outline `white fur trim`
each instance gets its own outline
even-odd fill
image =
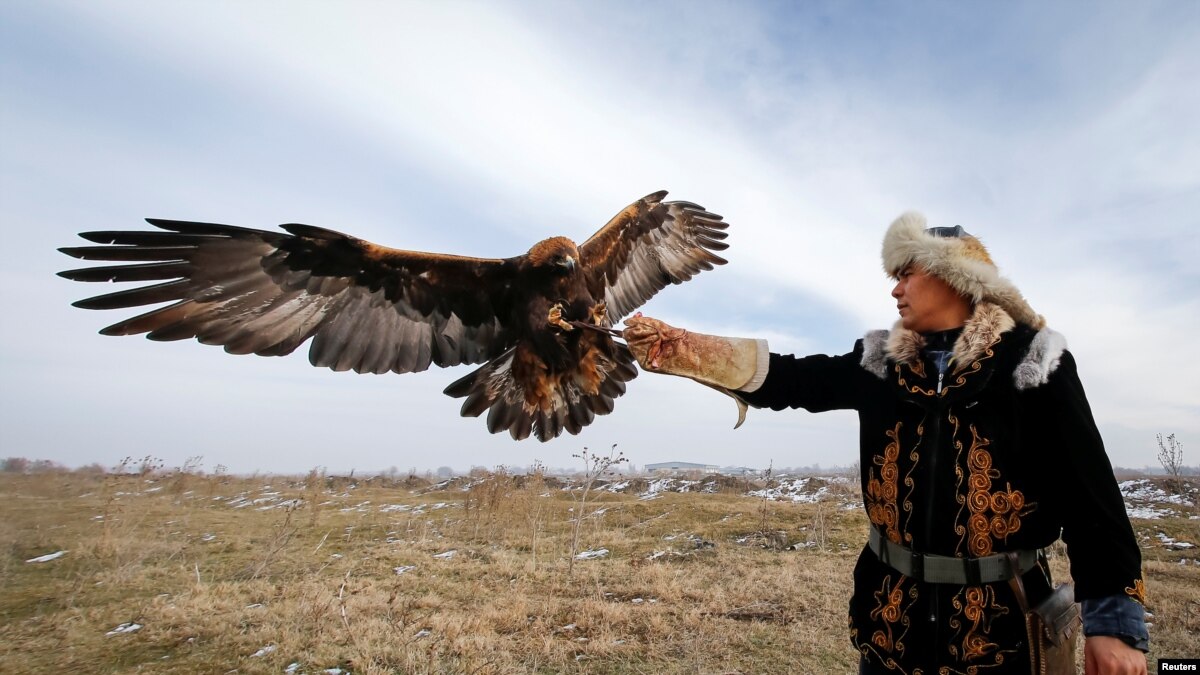
[[[1066,338],[1061,334],[1048,328],[1044,328],[1036,334],[1025,356],[1015,369],[1013,375],[1015,387],[1019,390],[1026,390],[1045,384],[1058,366],[1062,355],[1067,347]]]
[[[860,364],[864,369],[881,379],[885,379],[887,374],[887,343],[890,331],[884,330],[875,330],[867,333],[863,339],[863,354]]]

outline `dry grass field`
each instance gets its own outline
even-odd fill
[[[672,492],[644,479],[584,493],[550,478],[490,473],[433,485],[419,478],[354,480],[321,476],[246,478],[154,471],[139,475],[91,475],[63,472],[0,475],[0,543],[0,673],[561,673],[853,673],[857,659],[844,630],[851,569],[866,535],[866,523],[849,483],[814,479],[806,488],[825,487],[812,502],[773,501],[746,493],[756,487],[733,479],[687,484],[688,492]],[[1200,654],[1200,552],[1180,546],[1198,539],[1194,508],[1185,504],[1134,524],[1143,542],[1153,618],[1151,657]],[[26,562],[62,551],[66,552],[45,562]]]

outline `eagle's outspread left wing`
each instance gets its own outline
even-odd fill
[[[724,242],[728,225],[721,216],[708,212],[697,204],[681,201],[661,202],[668,192],[660,191],[633,202],[579,247],[591,293],[607,303],[607,324],[611,325],[643,304],[668,284],[680,284],[702,271],[727,262],[713,252],[729,248]]]

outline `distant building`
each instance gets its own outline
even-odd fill
[[[674,462],[652,463],[644,465],[644,470],[649,473],[668,472],[690,472],[694,471],[703,473],[714,474],[719,472],[719,467],[715,465],[711,465],[687,462],[673,461]]]

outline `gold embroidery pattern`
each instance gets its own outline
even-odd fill
[[[899,435],[902,423],[897,423],[893,430],[886,432],[891,441],[884,449],[883,456],[876,456],[873,461],[879,468],[879,479],[875,478],[874,469],[871,470],[867,488],[868,514],[870,521],[875,525],[881,527],[889,540],[899,543],[900,535],[898,527],[899,521],[896,501],[898,492],[898,468],[897,463],[900,448]]]
[[[964,363],[956,367],[951,373],[954,378],[954,382],[946,385],[943,389],[942,394],[944,396],[952,389],[965,385],[968,376],[982,371],[982,362],[995,356],[992,347],[1002,340],[998,334],[993,341],[983,349],[983,353],[977,358],[971,361],[969,365]]]
[[[994,351],[988,348],[980,359],[974,361],[964,370],[957,370],[952,374],[954,378],[953,382],[943,387],[942,395],[944,396],[952,389],[965,385],[968,376],[980,372],[982,369],[981,361],[990,358],[994,355]]]
[[[870,612],[870,619],[882,620],[883,628],[872,635],[871,642],[887,651],[895,649],[903,653],[904,645],[894,643],[892,625],[898,623],[902,617],[900,606],[904,596],[899,583],[893,588],[889,589],[891,577],[889,574],[884,580],[881,590],[874,593],[877,603],[877,607]]]
[[[971,425],[972,442],[967,457],[968,472],[966,504],[969,512],[967,523],[967,550],[972,557],[989,556],[993,551],[993,539],[1002,541],[1020,529],[1021,517],[1027,514],[1024,494],[1020,490],[1011,490],[1011,484],[1006,484],[1006,489],[990,493],[993,479],[999,478],[999,473],[992,465],[992,456],[987,450],[991,440],[979,436],[975,426]],[[955,527],[962,534],[961,527]]]
[[[1134,580],[1134,585],[1124,589],[1126,594],[1144,606],[1145,602],[1146,593],[1143,579],[1139,578]]]
[[[924,364],[925,363],[917,359],[915,362],[907,364],[911,371],[918,377],[923,379],[926,377]]]
[[[917,385],[909,385],[903,373],[901,364],[896,364],[894,369],[897,374],[897,378],[898,384],[911,394],[918,394],[929,397],[937,396],[937,392],[932,389],[923,389]],[[923,365],[920,373],[918,376],[923,378]],[[909,367],[917,375],[916,369]]]
[[[862,655],[874,654],[880,662],[890,670],[904,671],[892,655],[893,651],[903,655],[906,648],[903,641],[911,622],[903,607],[905,595],[907,595],[909,605],[918,598],[917,584],[910,584],[906,594],[902,588],[905,578],[901,576],[893,589],[891,575],[886,575],[880,590],[874,593],[877,603],[876,608],[870,612],[869,617],[874,620],[883,620],[883,628],[876,630],[869,641],[861,641],[857,628],[853,628],[853,617],[851,617],[851,638]],[[911,675],[920,675],[921,669],[916,667]],[[894,629],[896,625],[902,628],[897,636]]]
[[[952,445],[956,452],[956,456],[954,469],[956,478],[955,489],[955,499],[960,507],[955,518],[955,532],[960,538],[957,550],[961,552],[963,538],[967,529],[959,523],[966,501],[962,488],[964,477],[961,458],[963,449],[963,445],[958,436],[959,430],[959,422],[957,417],[951,413],[947,417],[954,427],[952,435]]]
[[[884,666],[890,670],[897,670],[903,675],[909,675],[892,657],[880,655],[869,643],[859,642],[857,629],[851,628],[851,641],[855,645],[862,656],[865,657],[872,653],[876,654],[881,659]],[[910,675],[923,675],[923,670],[916,667]]]
[[[882,622],[883,627],[871,634],[871,644],[887,652],[895,652],[902,656],[905,650],[904,638],[908,630],[908,618],[903,607],[905,592],[901,588],[906,578],[902,577],[892,587],[892,575],[888,574],[879,590],[875,592],[875,609],[871,610],[870,619]],[[917,599],[917,586],[913,585],[908,592],[909,599]],[[896,636],[896,626],[903,627]]]
[[[995,663],[1001,663],[1003,659],[1003,652],[996,652],[1000,646],[987,638],[993,616],[1008,614],[1008,608],[996,603],[994,588],[985,586],[966,587],[961,594],[952,600],[952,605],[959,612],[949,620],[950,627],[956,630],[956,635],[962,634],[962,628],[967,627],[960,646],[952,644],[948,647],[950,654],[961,661],[976,661],[996,651]]]
[[[912,363],[897,364],[893,367],[897,375],[897,383],[910,393],[923,395],[927,397],[946,396],[950,390],[964,386],[969,376],[979,373],[982,369],[982,362],[995,356],[993,346],[1001,340],[998,336],[991,344],[984,348],[981,356],[967,364],[956,367],[952,372],[953,382],[944,385],[940,394],[934,389],[924,389],[917,385],[907,383],[901,366],[907,366],[916,377],[926,379],[924,363],[918,359]]]
[[[909,489],[902,503],[902,508],[906,514],[911,514],[913,506],[911,499],[913,491],[915,490],[915,481],[912,476],[916,469],[919,461],[919,450],[924,439],[924,424],[918,424],[917,431],[917,440],[909,454],[910,467],[904,478],[904,485]],[[903,536],[905,542],[911,544],[913,540],[912,534],[905,529]]]

